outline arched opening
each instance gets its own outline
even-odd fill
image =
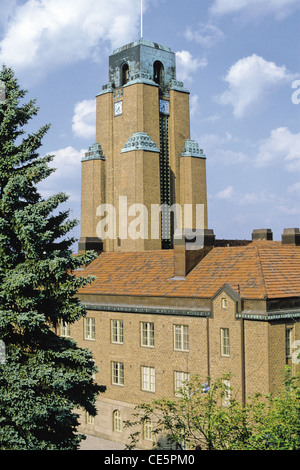
[[[155,61],[153,65],[153,76],[154,82],[158,84],[159,85],[163,85],[164,77],[164,68],[163,64],[159,61]]]
[[[113,430],[117,432],[122,432],[122,421],[121,414],[119,410],[115,410],[113,413]]]
[[[129,80],[129,67],[127,63],[125,63],[122,65],[121,72],[121,84],[122,86],[126,84]]]

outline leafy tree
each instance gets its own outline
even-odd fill
[[[210,386],[206,390],[200,377],[196,376],[182,387],[180,397],[172,400],[165,398],[137,406],[133,419],[126,422],[125,427],[133,430],[130,435],[127,448],[132,449],[136,447],[142,435],[144,423],[150,419],[153,427],[153,446],[158,447],[174,447],[178,449],[227,450],[295,450],[300,448],[299,397],[299,389],[296,378],[291,378],[288,373],[283,388],[277,395],[257,395],[249,398],[249,402],[243,406],[240,402],[233,398],[233,389],[227,386],[228,374],[214,381],[207,379]]]
[[[54,156],[39,156],[38,150],[50,125],[45,125],[36,132],[29,134],[25,132],[25,127],[38,111],[35,100],[24,102],[26,92],[21,89],[11,69],[4,66],[0,72],[0,79],[5,86],[6,99],[0,103],[0,339],[5,345],[5,359],[0,366],[0,449],[47,449],[70,450],[77,449],[83,437],[77,433],[78,417],[76,410],[85,409],[92,415],[96,414],[95,401],[100,388],[93,380],[93,375],[96,370],[91,353],[87,350],[78,348],[73,340],[56,335],[57,328],[63,323],[74,323],[86,314],[75,295],[78,289],[93,280],[78,276],[77,269],[94,259],[94,253],[88,253],[82,256],[73,256],[71,248],[75,240],[66,236],[78,222],[68,220],[69,211],[59,211],[58,206],[68,199],[64,192],[43,200],[37,189],[37,184],[49,176],[52,171],[48,165]]]

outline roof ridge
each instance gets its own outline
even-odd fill
[[[264,294],[264,296],[265,300],[268,296],[267,295],[267,291],[264,274],[263,270],[263,266],[260,257],[260,251],[259,249],[260,247],[256,245],[254,245],[255,250],[256,252],[258,263],[259,268],[261,275],[263,288]]]

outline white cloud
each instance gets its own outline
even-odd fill
[[[102,58],[102,54],[107,52],[105,46],[112,47],[117,47],[130,41],[137,36],[139,21],[139,0],[100,0],[96,2],[92,0],[27,0],[15,8],[14,15],[8,18],[5,29],[5,35],[0,43],[0,62],[12,67],[16,71],[29,69],[41,74],[56,67],[89,58],[97,59]]]
[[[288,193],[296,193],[296,194],[298,193],[300,197],[300,182],[298,182],[288,187]]]
[[[87,149],[83,149],[79,151],[69,145],[68,147],[48,152],[51,155],[55,156],[53,160],[48,166],[57,170],[39,184],[39,190],[41,195],[46,198],[62,190],[69,195],[72,201],[80,202],[80,197],[81,161]]]
[[[268,14],[274,14],[276,18],[280,19],[285,17],[299,9],[299,0],[214,0],[211,10],[212,13],[218,15],[244,13],[247,18],[255,17]]]
[[[259,152],[256,159],[257,166],[268,166],[279,162],[283,162],[288,171],[294,171],[300,170],[300,132],[295,134],[291,133],[289,129],[285,127],[281,127],[271,131],[270,137],[261,142],[259,146]]]
[[[196,93],[196,95],[191,96],[190,101],[190,113],[191,117],[193,117],[198,113],[199,109],[199,97]]]
[[[215,165],[230,166],[235,165],[246,162],[249,158],[247,154],[240,150],[240,144],[239,139],[235,138],[231,133],[227,132],[222,136],[215,134],[204,134],[197,139],[204,151],[207,156],[209,165]],[[234,145],[237,145],[237,150],[234,150]]]
[[[234,115],[239,118],[242,117],[252,104],[258,103],[267,92],[274,87],[292,80],[293,75],[287,71],[286,66],[278,66],[273,62],[267,61],[261,57],[255,54],[238,60],[230,69],[224,79],[228,85],[228,89],[215,99],[222,105],[232,105],[234,110]]]
[[[200,23],[198,29],[194,30],[190,27],[187,28],[185,34],[186,39],[197,43],[204,47],[210,47],[220,40],[223,39],[224,35],[222,31],[218,27],[211,24],[204,24]]]
[[[182,81],[192,81],[191,75],[196,72],[200,68],[207,67],[207,60],[205,59],[194,58],[190,52],[186,50],[176,52],[176,60],[177,78]]]
[[[216,198],[221,199],[231,199],[233,197],[234,191],[232,186],[228,186],[228,187],[221,191],[216,194]]]
[[[75,104],[72,125],[72,129],[75,136],[81,137],[89,139],[95,137],[96,133],[96,100],[84,100]]]

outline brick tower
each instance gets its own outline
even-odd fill
[[[96,144],[92,145],[82,161],[81,237],[79,244],[79,253],[91,248],[97,251],[140,251],[172,248],[174,229],[180,225],[180,212],[184,220],[184,205],[193,205],[193,215],[188,229],[196,229],[195,210],[196,204],[203,206],[203,222],[201,229],[207,227],[206,160],[196,141],[190,141],[189,93],[176,78],[175,54],[167,47],[141,39],[135,42],[115,50],[109,59],[109,81],[97,96],[96,121]],[[180,208],[175,221],[172,209],[167,216],[162,217],[163,208],[170,207],[174,210],[175,205]]]

